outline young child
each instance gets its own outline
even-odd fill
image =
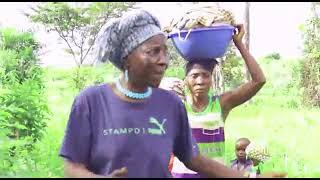
[[[235,146],[235,153],[237,158],[236,159],[231,161],[231,168],[235,170],[242,171],[250,172],[253,167],[253,162],[249,159],[247,158],[246,149],[249,144],[250,144],[250,140],[247,138],[241,138],[237,140]]]
[[[246,151],[246,153],[248,157],[253,163],[253,167],[251,171],[251,172],[255,172],[258,175],[262,173],[263,169],[263,163],[270,158],[270,155],[268,149],[264,146],[258,144],[252,143],[251,143],[247,146]]]

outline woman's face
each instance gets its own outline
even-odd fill
[[[211,72],[203,68],[201,65],[195,64],[192,68],[188,73],[186,77],[186,83],[189,89],[191,94],[198,97],[207,96],[209,91],[212,84]]]
[[[127,56],[127,60],[125,62],[125,68],[128,69],[128,73],[130,82],[136,85],[141,86],[145,86],[158,87],[164,74],[169,62],[166,43],[167,39],[164,35],[159,34],[154,36],[147,40],[142,44],[134,50]]]

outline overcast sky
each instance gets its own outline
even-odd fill
[[[302,42],[301,37],[301,33],[298,28],[300,24],[304,23],[309,14],[310,6],[310,2],[252,2],[250,11],[251,31],[251,51],[254,56],[259,57],[274,52],[279,52],[284,57],[296,57],[301,55]],[[30,6],[36,4],[33,2],[0,2],[0,26],[11,26],[21,30],[32,27],[37,30],[37,37],[46,47],[46,55],[42,57],[43,62],[48,65],[54,65],[65,66],[72,65],[73,61],[70,56],[65,53],[62,49],[63,45],[61,40],[57,40],[57,35],[53,33],[47,33],[42,29],[34,26],[29,22],[27,18],[23,16],[21,12],[27,11]],[[162,25],[168,24],[171,19],[176,16],[192,4],[189,2],[144,2],[139,5],[153,13],[160,19]],[[244,2],[220,2],[221,7],[231,10],[234,14],[238,23],[243,23],[244,6]]]

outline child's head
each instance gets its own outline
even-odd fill
[[[246,149],[249,144],[250,144],[250,140],[247,138],[241,138],[237,140],[235,146],[235,150],[238,161],[242,162],[243,163],[245,162],[247,158],[246,157]]]
[[[266,160],[270,158],[270,155],[268,149],[264,146],[260,145],[260,144],[251,143],[247,146],[246,151],[246,153],[249,159],[253,161],[253,165],[256,166],[261,163],[265,162]]]

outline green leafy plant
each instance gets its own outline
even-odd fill
[[[281,57],[280,53],[274,52],[275,53],[271,53],[267,55],[266,56],[265,58],[273,60],[280,60],[281,58]]]
[[[39,60],[37,57],[39,46],[31,32],[19,32],[11,28],[6,28],[1,30],[0,53],[0,72],[4,75],[0,77],[0,82],[2,86],[0,97],[0,105],[2,113],[7,116],[1,116],[0,120],[2,128],[10,129],[10,132],[6,135],[12,139],[18,139],[24,137],[32,137],[34,142],[41,138],[43,129],[46,125],[45,121],[48,111],[46,100],[44,93],[43,72],[39,64]],[[30,146],[31,148],[32,142],[31,141]]]
[[[315,13],[312,17],[308,19],[304,26],[300,27],[304,35],[304,49],[305,61],[303,62],[302,69],[301,77],[302,81],[301,80],[301,85],[304,89],[304,93],[303,95],[305,103],[314,106],[320,107],[320,32],[320,17]],[[315,12],[319,5],[319,4],[314,3],[313,7]]]
[[[243,82],[244,78],[243,65],[243,61],[240,57],[236,55],[236,50],[234,45],[230,45],[224,57],[224,60],[222,66],[222,70],[224,82],[224,85],[228,88],[234,88],[238,86]]]

